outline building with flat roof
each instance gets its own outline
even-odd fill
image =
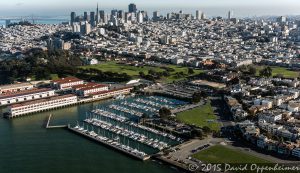
[[[0,85],[0,95],[2,94],[9,93],[18,92],[20,91],[33,89],[34,85],[33,85],[29,83],[17,83],[19,84],[4,85]]]
[[[120,95],[125,95],[130,94],[130,91],[134,88],[132,87],[122,87],[124,88],[112,89],[114,90],[103,91],[95,93],[88,94],[95,100],[97,100],[110,98]]]
[[[13,93],[5,94],[0,95],[0,106],[9,105],[11,104],[23,102],[33,100],[49,97],[51,97],[55,95],[55,90],[50,89],[46,88],[42,88],[44,89],[37,89],[25,90]]]
[[[104,91],[108,91],[108,85],[101,84],[95,83],[84,83],[86,84],[77,85],[72,87],[73,90],[76,94],[80,96],[84,96],[84,97],[89,95],[90,94],[99,92]]]
[[[8,110],[9,116],[9,118],[13,118],[19,116],[37,112],[48,110],[56,108],[61,107],[72,105],[77,103],[78,100],[76,95],[70,94],[71,95],[66,95],[53,97],[45,99],[41,99],[33,101],[16,104],[9,106]]]
[[[84,81],[75,77],[65,77],[67,78],[62,78],[57,80],[53,80],[51,83],[51,86],[56,89],[63,90],[73,89],[72,88],[72,86],[84,84]]]
[[[137,8],[136,4],[132,3],[128,5],[128,12],[131,13],[136,13],[137,12]]]

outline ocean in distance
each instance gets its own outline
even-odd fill
[[[70,20],[66,19],[36,19],[35,21],[34,19],[34,23],[37,24],[61,24],[63,22],[67,22]],[[5,26],[6,22],[6,20],[4,19],[0,19],[0,26]],[[14,23],[22,21],[19,19],[11,19],[11,23]],[[32,23],[33,22],[32,20],[28,19],[28,21]]]

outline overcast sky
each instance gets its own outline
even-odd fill
[[[25,15],[29,15],[33,14],[38,15],[68,15],[70,11],[79,11],[94,10],[96,6],[97,2],[99,2],[99,8],[104,9],[116,8],[119,9],[127,9],[128,4],[132,2],[138,5],[138,9],[154,10],[157,9],[163,10],[180,9],[201,9],[205,10],[214,15],[221,9],[225,11],[231,9],[235,10],[237,15],[240,13],[246,13],[240,15],[266,15],[268,14],[273,15],[278,13],[278,15],[287,14],[300,14],[300,0],[106,0],[37,0],[0,0],[0,16]]]

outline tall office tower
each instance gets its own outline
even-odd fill
[[[80,25],[80,30],[81,34],[86,35],[90,33],[91,31],[91,24],[90,24],[87,22],[82,22]]]
[[[95,12],[90,12],[90,23],[92,27],[95,27],[96,26],[95,21]]]
[[[99,16],[99,12],[98,3],[97,3],[96,16],[96,24],[98,24],[100,20]]]
[[[86,34],[89,34],[91,31],[91,26],[87,21],[85,27]]]
[[[124,20],[125,20],[125,14],[123,10],[119,10],[118,13],[118,18]]]
[[[110,20],[114,20],[112,19],[117,18],[118,14],[118,10],[114,9],[110,11],[112,12],[111,13]]]
[[[149,19],[147,11],[141,11],[141,12],[143,15],[144,19],[142,20],[147,21],[149,20]]]
[[[233,11],[229,11],[228,14],[228,19],[231,20],[229,19],[233,18]]]
[[[154,11],[153,14],[153,20],[156,21],[159,19],[159,12],[158,11]]]
[[[102,9],[100,12],[99,10],[100,19],[104,24],[105,13]]]
[[[200,20],[202,15],[202,12],[198,10],[196,12],[196,20]]]
[[[78,22],[74,22],[72,26],[72,28],[73,32],[78,33],[80,33],[80,24]]]
[[[130,5],[129,3],[128,10],[129,8],[128,12],[131,13],[136,13],[137,12],[137,8],[135,4],[131,3]]]
[[[170,17],[173,16],[169,13],[167,13],[167,18],[168,20],[172,18]]]
[[[108,15],[105,15],[104,18],[104,22],[103,23],[107,24],[108,22]]]
[[[83,21],[83,17],[81,16],[76,16],[75,18],[75,22],[79,22]]]
[[[201,16],[201,20],[207,19],[206,18],[206,17],[204,13],[202,12]]]
[[[11,24],[11,20],[6,20],[5,22],[5,26],[6,28]]]
[[[75,12],[71,12],[71,24],[72,26],[75,21],[76,15],[76,13]]]
[[[287,21],[287,18],[285,16],[281,16],[277,18],[277,22],[279,23],[283,23]]]
[[[126,12],[125,13],[125,23],[128,23],[130,17],[130,13]]]
[[[83,20],[86,21],[88,21],[88,13],[86,12],[84,12],[84,16]]]
[[[137,14],[137,22],[139,23],[143,23],[144,19],[144,17],[142,13],[142,12],[139,11]]]
[[[136,13],[129,13],[130,15],[130,21],[132,22],[136,22],[137,21],[137,17]]]

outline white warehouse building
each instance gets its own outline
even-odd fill
[[[68,95],[67,95],[52,97],[53,98],[42,99],[24,103],[11,105],[8,112],[9,114],[9,118],[13,118],[19,116],[28,114],[36,112],[44,111],[56,108],[61,107],[72,105],[77,103],[78,101],[77,96],[72,94]]]
[[[23,102],[33,100],[49,97],[53,96],[55,95],[55,91],[51,89],[33,89],[31,90],[27,90],[19,92],[8,94],[0,95],[0,106],[9,105],[11,104]]]

